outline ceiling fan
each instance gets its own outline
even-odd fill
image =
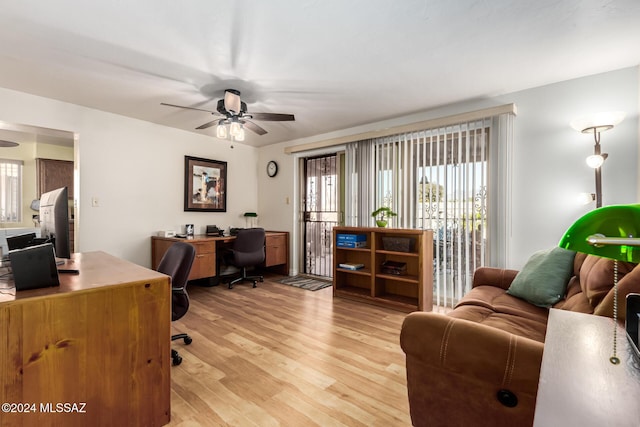
[[[226,125],[230,125],[230,133],[235,136],[236,129],[244,127],[259,135],[265,135],[267,131],[249,119],[264,121],[295,121],[294,114],[264,113],[248,113],[246,103],[241,100],[240,95],[240,91],[233,89],[225,89],[224,98],[217,101],[217,111],[203,109],[166,103],[161,103],[161,105],[208,112],[216,116],[221,116],[223,117],[203,124],[197,127],[198,130],[205,129],[218,124],[218,128],[217,137],[226,138]]]

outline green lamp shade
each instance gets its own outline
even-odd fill
[[[579,219],[567,230],[559,243],[559,247],[566,249],[621,261],[639,263],[640,259],[640,203],[630,205],[614,205],[602,207],[589,212]],[[589,239],[595,238],[602,243],[590,243]]]

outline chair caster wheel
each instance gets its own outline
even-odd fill
[[[229,284],[228,287],[228,289],[233,289],[233,285],[231,284]]]
[[[192,338],[188,336],[183,339],[185,344],[188,345],[192,343]]]
[[[253,283],[253,288],[256,288],[257,287],[257,283],[255,280]]]
[[[181,364],[182,360],[182,357],[178,355],[174,357],[173,358],[172,362],[173,366],[177,366]]]
[[[262,276],[259,280],[260,282],[264,282],[264,278]]]

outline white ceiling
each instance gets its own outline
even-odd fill
[[[265,136],[248,135],[245,143],[257,146],[306,137],[417,112],[467,99],[487,97],[640,64],[640,0],[544,0],[532,1],[480,0],[165,0],[55,0],[0,0],[0,86],[213,136],[215,128],[197,132],[194,128],[213,119],[209,113],[161,106],[162,102],[213,110],[226,87],[240,90],[250,112],[295,113],[296,122],[256,122],[269,132]]]

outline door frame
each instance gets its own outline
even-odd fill
[[[346,145],[343,144],[320,149],[294,153],[294,177],[293,190],[294,198],[293,202],[294,222],[291,239],[292,254],[290,254],[291,260],[291,274],[295,276],[304,271],[304,252],[305,248],[304,233],[303,203],[305,178],[304,177],[304,162],[306,157],[314,157],[333,154],[337,154],[339,158],[340,170],[340,185],[342,189],[344,185],[344,177],[343,168]],[[340,201],[340,207],[341,211],[340,220],[340,224],[344,224],[344,192],[341,188]]]

